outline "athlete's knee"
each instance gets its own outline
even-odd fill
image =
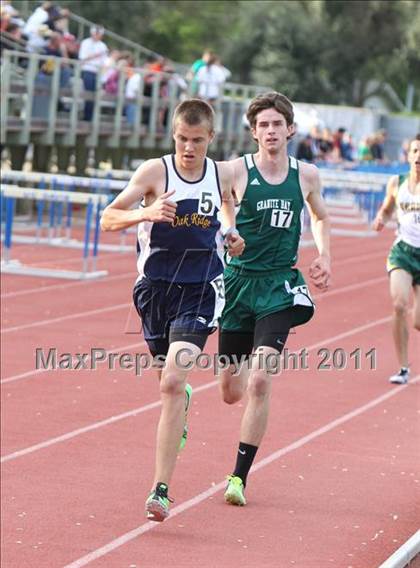
[[[185,387],[185,383],[184,379],[180,374],[175,371],[167,370],[162,374],[162,378],[160,382],[160,390],[161,394],[173,396],[179,395],[184,393]]]
[[[399,296],[395,296],[393,299],[393,305],[394,313],[398,316],[404,316],[407,314],[408,308],[408,302],[406,298]]]
[[[271,379],[269,375],[263,370],[256,370],[251,373],[248,386],[248,396],[253,397],[260,398],[268,395],[270,390]]]

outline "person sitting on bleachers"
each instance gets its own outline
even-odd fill
[[[2,54],[4,49],[16,49],[24,50],[26,47],[26,43],[22,35],[22,30],[17,24],[13,23],[9,23],[6,29],[2,33],[0,43],[0,54]]]
[[[118,66],[118,62],[121,57],[121,51],[115,49],[110,52],[103,65],[101,73],[101,83],[106,93],[114,95],[117,94],[118,87],[119,71]]]
[[[49,11],[52,7],[52,1],[45,1],[39,6],[38,6],[28,19],[24,27],[23,31],[25,35],[29,38],[33,34],[37,34],[38,31],[41,25],[46,24],[49,18]]]

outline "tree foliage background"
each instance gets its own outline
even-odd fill
[[[420,2],[415,0],[201,0],[62,0],[59,4],[130,39],[175,61],[189,64],[199,57],[205,47],[213,48],[221,57],[223,62],[232,72],[234,82],[255,83],[280,90],[297,101],[362,105],[369,94],[382,91],[385,83],[391,85],[403,101],[409,82],[416,87],[416,107],[420,108]]]

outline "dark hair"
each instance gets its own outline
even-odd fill
[[[18,25],[14,23],[9,23],[5,31],[10,34],[19,29],[19,25]]]
[[[274,91],[259,95],[252,100],[247,111],[247,118],[252,129],[256,126],[257,116],[261,111],[273,108],[285,117],[288,126],[293,125],[294,119],[293,107],[291,101],[283,94]]]
[[[181,120],[190,126],[194,126],[207,121],[210,133],[214,130],[214,110],[208,103],[200,99],[191,99],[181,102],[175,109],[172,122],[173,129],[175,130],[177,121]]]

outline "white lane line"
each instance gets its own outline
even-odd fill
[[[26,329],[43,326],[68,320],[100,314],[118,310],[127,307],[132,306],[132,302],[129,303],[119,304],[118,305],[101,308],[94,310],[85,311],[63,316],[46,320],[41,320],[27,324],[6,328],[0,331],[4,334],[19,331]]]
[[[313,296],[315,300],[316,299],[326,299],[330,297],[338,294],[347,292],[359,289],[368,286],[381,283],[382,282],[388,280],[388,276],[383,276],[352,284],[335,289],[333,288],[323,293],[319,293]]]
[[[126,278],[133,277],[139,273],[137,272],[129,272],[121,274],[115,275],[93,281],[89,280],[65,284],[57,284],[49,286],[40,287],[34,288],[13,292],[6,293],[1,295],[1,299],[8,298],[17,297],[46,291],[66,289],[67,288],[86,285],[87,284],[93,284],[95,285]]]
[[[43,261],[37,262],[33,261],[31,262],[35,262],[36,266],[45,267],[58,264],[62,265],[63,264],[82,263],[82,259],[80,255],[76,256],[70,257],[63,259],[58,257]],[[123,255],[133,254],[128,252],[123,251],[119,252],[105,253],[107,255],[106,259],[116,257],[114,260],[122,260],[127,261],[127,258]],[[29,246],[28,252],[32,250],[32,245]],[[104,259],[101,255],[100,261]],[[135,250],[133,245],[133,252]]]
[[[160,400],[143,407],[140,407],[116,416],[114,416],[67,433],[57,437],[49,439],[39,443],[6,455],[2,456],[0,463],[12,460],[64,441],[98,428],[132,416],[160,406]],[[306,348],[308,352],[319,347],[343,338],[348,337],[381,324],[392,319],[390,317],[377,320],[332,337],[323,340]],[[201,386],[193,391],[200,392],[218,384],[218,381],[212,381]]]
[[[27,378],[30,376],[40,374],[40,373],[51,372],[51,369],[36,369],[36,370],[23,373],[5,378],[0,381],[0,384],[6,384]],[[112,353],[119,353],[129,349],[145,345],[145,341],[137,341],[139,342],[127,345],[113,348],[105,351],[105,355]],[[88,362],[92,359],[89,355],[86,360]],[[74,362],[77,361],[73,358]]]
[[[1,459],[1,464],[9,461],[48,447],[68,440],[88,432],[95,430],[104,426],[118,422],[124,419],[129,418],[161,406],[161,400],[145,405],[115,416],[96,422],[84,427],[74,430],[62,435],[12,453],[4,456]],[[218,384],[218,381],[213,381],[195,388],[194,387],[194,394],[208,389]]]
[[[406,389],[410,385],[406,385],[397,387],[344,415],[315,430],[309,434],[300,438],[287,446],[276,451],[265,458],[257,462],[250,470],[250,474],[252,474],[291,452],[298,449],[317,438],[371,409]],[[130,541],[151,530],[157,527],[161,523],[154,523],[149,521],[111,541],[105,545],[68,564],[63,568],[81,568],[93,561],[106,555]],[[177,506],[171,511],[170,516],[166,522],[179,514],[196,506],[208,498],[226,487],[226,479],[181,504]],[[411,382],[411,384],[420,381],[420,376],[416,376]]]
[[[414,534],[394,553],[377,568],[403,568],[410,565],[410,562],[414,559],[416,555],[420,553],[420,529]]]
[[[316,294],[312,297],[316,300],[321,299],[327,299],[332,296],[351,291],[381,282],[388,278],[385,276],[358,283],[343,287],[323,293]],[[43,370],[35,370],[8,377],[0,381],[0,384],[11,382],[29,377],[29,376],[37,374],[41,372],[46,372]]]
[[[89,284],[89,283],[94,284],[105,283],[110,281],[132,276],[138,275],[138,272],[131,272],[120,275],[111,276],[101,280],[93,281],[84,281],[65,284],[60,284],[48,286],[33,288],[31,289],[5,293],[0,295],[0,299],[14,297],[57,289],[62,289]],[[333,269],[338,266],[349,264],[356,262],[364,262],[364,261],[379,257],[387,257],[382,251],[365,255],[351,257],[349,258],[337,261],[333,261]],[[309,264],[304,266],[308,269]]]

